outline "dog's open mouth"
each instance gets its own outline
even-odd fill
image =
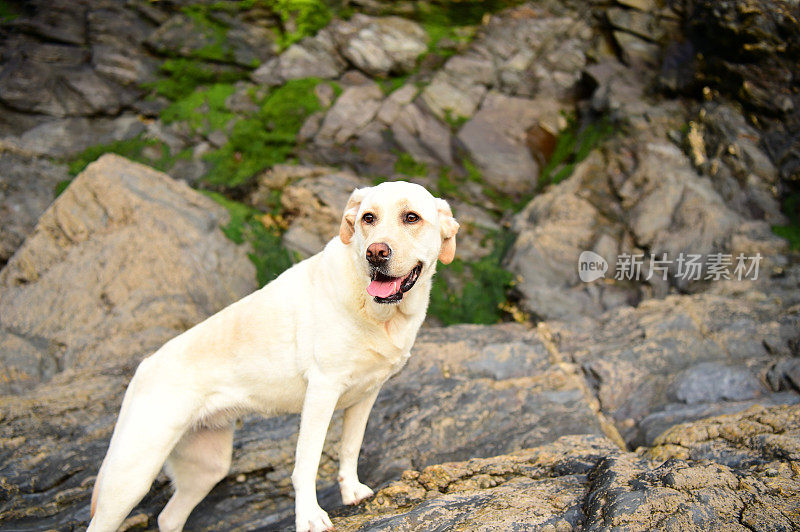
[[[366,291],[379,303],[393,303],[402,300],[403,294],[411,289],[418,279],[423,265],[419,262],[405,277],[392,277],[384,274],[377,270],[373,272],[371,281]]]

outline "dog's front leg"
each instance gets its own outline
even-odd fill
[[[357,461],[369,415],[379,390],[375,390],[359,402],[345,410],[343,424],[343,429],[340,453],[339,475],[338,477],[342,499],[345,504],[356,504],[362,500],[373,495],[373,490],[359,481],[357,471]]]
[[[339,386],[320,375],[310,375],[303,406],[295,460],[295,467],[291,476],[296,498],[296,524],[297,532],[316,532],[332,529],[332,524],[328,516],[318,504],[316,494],[316,476],[327,430],[341,392]]]

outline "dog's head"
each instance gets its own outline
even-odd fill
[[[434,272],[437,259],[448,265],[455,256],[456,236],[459,227],[447,202],[433,196],[422,186],[406,182],[386,182],[376,186],[357,189],[351,194],[344,212],[340,228],[340,238],[345,245],[354,246],[357,254],[357,268],[369,281],[366,290],[378,303],[393,303],[401,301],[404,293],[412,289],[421,276],[430,276]]]

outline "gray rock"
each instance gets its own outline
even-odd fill
[[[335,144],[343,144],[371,121],[380,107],[380,103],[383,98],[383,94],[379,86],[373,83],[363,85],[353,86],[346,89],[328,111],[315,138],[315,143],[321,146],[329,146]]]
[[[794,405],[800,403],[800,397],[797,393],[789,392],[762,395],[756,399],[741,401],[725,401],[691,404],[671,403],[645,417],[639,424],[639,431],[642,437],[640,444],[649,447],[654,446],[662,434],[675,425],[700,420],[714,416],[729,415],[743,412],[757,405],[762,406]]]
[[[535,189],[540,169],[530,152],[525,141],[527,130],[541,122],[552,122],[558,118],[559,103],[552,100],[532,100],[505,96],[499,93],[493,92],[487,95],[479,111],[459,131],[458,138],[465,147],[470,157],[480,170],[486,181],[494,188],[506,194],[517,196],[531,192]]]
[[[346,64],[344,60],[338,53],[329,31],[323,29],[314,36],[306,38],[299,42],[292,45],[278,57],[267,62],[254,71],[251,77],[256,83],[274,86],[289,80],[310,77],[316,77],[324,79],[332,79],[338,77],[344,72]]]
[[[404,151],[411,154],[414,159],[420,162],[432,163],[440,165],[453,165],[452,136],[448,127],[434,116],[421,109],[418,105],[412,103],[402,107],[391,126],[391,131],[395,141],[399,144]]]
[[[48,121],[36,126],[17,137],[8,137],[3,141],[21,150],[39,156],[65,158],[76,155],[89,147],[104,144],[110,144],[116,141],[132,139],[145,131],[146,125],[134,114],[126,113],[114,118],[92,118],[77,117],[57,119]]]
[[[597,324],[586,322],[556,326],[560,350],[583,368],[597,394],[603,412],[612,417],[626,441],[635,446],[651,441],[657,431],[645,431],[642,420],[655,413],[662,412],[679,397],[683,401],[705,401],[695,410],[677,405],[669,408],[683,410],[671,416],[665,414],[651,419],[650,423],[663,429],[670,420],[679,422],[700,413],[730,412],[736,405],[745,409],[753,403],[742,399],[760,400],[758,396],[767,392],[752,374],[761,375],[772,367],[775,356],[789,356],[795,336],[790,327],[782,331],[781,322],[791,316],[791,301],[776,304],[798,281],[794,280],[785,288],[750,285],[748,297],[742,297],[742,281],[737,290],[724,294],[706,294],[691,296],[670,296],[662,300],[645,300],[637,308],[606,312]],[[798,397],[793,393],[785,396],[776,395],[766,396],[764,401],[783,400],[793,403]],[[710,368],[716,368],[718,379],[711,378]],[[731,382],[731,386],[722,385],[723,378]]]
[[[13,109],[24,112],[45,114],[58,117],[81,115],[112,114],[119,110],[124,100],[132,99],[117,86],[99,76],[93,69],[87,66],[77,68],[73,65],[55,65],[17,59],[5,64],[0,75],[0,101]]]
[[[88,167],[41,217],[35,229],[0,273],[0,311],[4,317],[0,333],[0,352],[3,358],[3,389],[21,391],[64,371],[106,364],[120,365],[138,360],[163,342],[254,288],[254,270],[243,249],[236,249],[217,227],[226,220],[226,212],[211,200],[159,172],[114,155],[106,155]],[[222,280],[218,272],[239,272]]]
[[[472,50],[480,56],[491,57],[494,63],[500,90],[507,94],[532,98],[570,100],[586,63],[586,51],[591,42],[591,28],[577,16],[542,16],[540,12],[527,6],[521,6],[503,16],[493,17],[486,29],[484,36],[473,44]]]
[[[65,166],[55,164],[45,159],[33,158],[5,151],[0,158],[0,263],[5,264],[33,229],[39,217],[55,198],[55,186],[69,177]]]
[[[394,91],[384,100],[377,114],[377,119],[386,125],[390,126],[396,121],[404,106],[411,103],[418,93],[417,87],[412,84],[406,84]]]
[[[218,18],[214,21],[226,29],[220,30],[199,23],[188,15],[181,13],[170,17],[145,40],[145,45],[161,55],[208,59],[215,61],[232,63],[245,67],[252,67],[273,57],[278,49],[271,33],[264,28],[249,24],[243,24],[231,17]],[[219,37],[218,31],[224,31],[224,38]]]
[[[766,391],[756,375],[746,368],[726,365],[718,362],[704,362],[691,367],[679,374],[673,382],[670,394],[674,396],[678,401],[689,404],[705,402],[728,401],[739,401],[756,398]]]
[[[620,235],[625,235],[625,229],[616,219],[618,215],[611,209],[602,212],[597,206],[611,203],[613,196],[606,179],[606,160],[600,152],[594,152],[581,163],[577,165],[571,177],[537,195],[513,220],[511,229],[517,236],[505,259],[505,266],[519,277],[514,288],[523,296],[521,306],[532,315],[540,318],[577,319],[586,316],[596,317],[606,309],[620,305],[635,303],[639,299],[638,288],[627,286],[616,286],[603,282],[588,284],[580,281],[578,275],[578,258],[584,250],[594,251],[606,257],[610,267],[605,279],[613,279],[615,258],[628,245]],[[599,199],[595,202],[591,199],[593,195]]]
[[[427,50],[428,36],[421,26],[408,20],[397,17],[389,17],[375,18],[360,14],[357,14],[347,21],[340,21],[332,25],[331,30],[341,55],[348,59],[352,64],[369,75],[382,76],[407,73],[414,68],[418,56]]]

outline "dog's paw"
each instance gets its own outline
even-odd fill
[[[304,511],[298,511],[296,514],[296,528],[297,532],[321,532],[334,530],[332,523],[326,512],[318,506],[316,508]]]
[[[373,490],[367,486],[357,481],[352,482],[340,482],[340,487],[343,503],[349,505],[354,505],[365,499],[374,495]]]

